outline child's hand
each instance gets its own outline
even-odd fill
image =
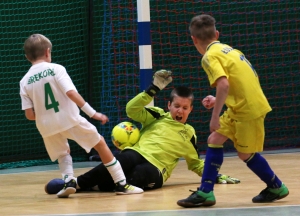
[[[210,95],[209,95],[205,97],[202,101],[203,106],[208,109],[210,109],[214,107],[215,102],[216,98],[214,96]]]
[[[161,90],[165,88],[171,81],[172,83],[172,72],[168,70],[162,69],[157,71],[156,71],[153,77],[154,77],[153,84]]]
[[[103,125],[107,123],[108,121],[109,123],[109,120],[107,116],[101,113],[96,112],[94,116],[92,116],[93,119],[101,121],[102,126]]]

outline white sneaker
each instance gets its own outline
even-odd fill
[[[126,195],[135,194],[139,194],[144,192],[143,189],[140,188],[126,183],[125,185],[120,185],[122,184],[118,183],[116,185],[115,191],[117,195]]]
[[[70,194],[72,194],[76,193],[76,185],[77,187],[76,179],[74,177],[70,177],[66,179],[65,182],[63,189],[61,190],[57,193],[58,198],[68,198]]]

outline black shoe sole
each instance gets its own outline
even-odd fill
[[[209,201],[201,203],[196,204],[194,203],[186,202],[182,201],[178,201],[177,204],[178,205],[182,207],[189,208],[195,207],[208,206],[212,206],[216,204],[216,202],[214,201]]]

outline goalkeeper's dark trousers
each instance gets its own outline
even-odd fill
[[[147,161],[144,157],[134,150],[129,149],[123,151],[119,154],[115,156],[120,163],[123,169],[126,179],[127,183],[141,188],[145,190],[149,190],[154,189],[161,188],[163,184],[163,178],[161,172],[153,165]],[[98,185],[100,191],[113,191],[115,187],[115,184],[110,174],[105,166],[101,163],[95,167],[91,170],[82,175],[78,176],[77,181],[80,188],[84,190]]]

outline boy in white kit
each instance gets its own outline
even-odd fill
[[[33,34],[24,42],[24,49],[27,60],[31,62],[32,66],[20,82],[20,93],[22,104],[22,110],[25,110],[25,115],[28,120],[35,120],[37,128],[42,136],[49,156],[52,161],[58,160],[59,168],[65,181],[65,187],[56,195],[60,198],[64,198],[77,191],[72,185],[76,184],[74,176],[72,159],[69,148],[68,139],[72,139],[88,152],[93,148],[97,151],[100,156],[103,163],[108,170],[116,184],[116,194],[129,194],[142,193],[144,190],[126,183],[126,179],[120,164],[112,154],[104,139],[98,132],[95,126],[93,125],[80,115],[79,108],[91,118],[101,121],[102,125],[108,122],[108,116],[95,111],[82,97],[77,91],[64,66],[55,63],[51,63],[51,56],[52,44],[48,38],[40,34]]]

